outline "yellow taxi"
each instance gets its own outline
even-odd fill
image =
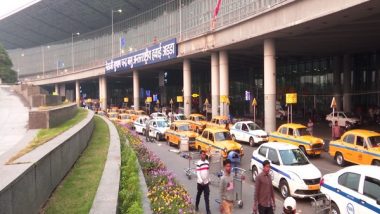
[[[269,141],[274,142],[283,142],[292,144],[300,148],[305,154],[309,155],[313,155],[320,156],[323,149],[324,145],[323,139],[312,136],[310,134],[307,130],[306,126],[299,124],[292,123],[288,123],[280,126],[277,131],[269,134]]]
[[[130,124],[132,124],[133,123],[132,118],[133,117],[129,114],[123,113],[119,115],[118,122],[123,125]]]
[[[108,118],[112,121],[117,121],[118,119],[119,113],[115,112],[108,112],[107,114]]]
[[[232,140],[231,136],[228,130],[220,128],[205,128],[200,136],[197,137],[195,143],[195,148],[199,150],[200,151],[205,151],[210,154],[214,150],[220,151],[223,156],[223,158],[227,158],[229,152],[233,151],[237,152],[240,156],[241,158],[244,154],[244,153],[242,145]]]
[[[206,124],[206,127],[222,128],[226,128],[227,125],[228,129],[230,128],[229,119],[227,116],[216,116],[211,119],[211,121]]]
[[[189,148],[195,148],[195,140],[198,135],[197,133],[190,130],[190,126],[188,122],[180,121],[176,121],[171,124],[169,129],[165,132],[165,138],[169,144],[174,144],[180,147],[181,137],[187,137],[189,140]]]
[[[131,110],[132,114],[131,112],[132,118],[132,120],[135,121],[139,116],[146,115],[145,111],[141,110],[136,110],[138,111]]]
[[[373,131],[356,129],[348,131],[343,134],[340,139],[330,142],[329,147],[329,154],[335,159],[336,163],[340,166],[344,166],[346,162],[365,165],[375,165],[380,166],[380,133],[375,132]]]
[[[204,116],[200,114],[191,114],[189,115],[190,125],[190,129],[198,133],[201,133],[206,126],[207,121],[206,120],[205,116]]]

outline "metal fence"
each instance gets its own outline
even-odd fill
[[[266,12],[283,3],[291,0],[223,0],[217,19],[215,26],[211,30],[212,17],[217,0],[173,0],[135,16],[114,24],[114,36],[112,40],[111,25],[89,33],[77,36],[61,41],[27,49],[16,49],[8,51],[14,65],[14,70],[18,71],[20,76],[28,76],[28,79],[41,78],[62,75],[75,71],[80,72],[82,69],[104,65],[105,60],[143,48],[157,42],[176,37],[179,42],[193,38],[209,32],[235,24],[258,14]],[[112,41],[114,47],[112,52]]]

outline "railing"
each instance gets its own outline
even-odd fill
[[[128,53],[151,45],[156,42],[165,40],[171,38],[176,38],[180,42],[217,30],[230,26],[257,15],[271,10],[275,7],[284,3],[293,1],[295,0],[223,0],[217,19],[213,28],[211,28],[212,20],[212,15],[216,4],[216,0],[173,0],[136,16],[115,24],[114,25],[114,39],[112,40],[111,31],[111,25],[93,32],[88,33],[75,38],[72,45],[71,38],[66,40],[61,41],[34,48],[10,50],[9,53],[14,64],[13,68],[22,76],[28,76],[29,80],[45,78],[55,76],[64,75],[90,67],[102,66],[107,59]],[[120,43],[121,38],[125,39],[126,43],[123,47]],[[112,55],[112,42],[114,41],[114,50]],[[72,52],[74,55],[74,67],[72,60]]]

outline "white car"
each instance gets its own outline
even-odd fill
[[[154,119],[150,120],[148,124],[149,128],[148,128],[149,130],[148,135],[151,137],[155,137],[157,141],[164,139],[165,132],[169,129],[169,124],[167,120],[162,118],[156,118],[158,119]]]
[[[174,114],[173,117],[174,121],[186,120],[186,118],[184,114]]]
[[[137,133],[142,134],[146,133],[145,132],[146,126],[146,122],[150,119],[149,116],[139,116],[133,123],[133,127]]]
[[[150,113],[150,117],[153,119],[162,118],[166,119],[168,117],[166,115],[160,112],[155,112],[151,114]]]
[[[334,173],[324,175],[321,182],[321,192],[327,195],[332,200],[331,209],[332,207],[331,213],[358,213],[363,214],[380,213],[380,166],[360,165],[355,165],[340,170]]]
[[[321,173],[319,169],[309,162],[309,161],[302,151],[298,147],[286,143],[270,142],[261,145],[258,149],[254,151],[251,160],[252,180],[255,181],[258,174],[262,172],[263,167],[262,163],[266,160],[269,160],[271,164],[271,169],[272,183],[274,187],[279,188],[281,195],[285,198],[289,196],[304,198],[320,194],[320,185]]]
[[[333,113],[328,114],[325,119],[328,121],[329,121],[329,126],[331,127],[332,124],[335,124],[335,121],[338,121],[338,125],[341,127],[345,127],[347,129],[351,128],[354,126],[359,125],[360,121],[358,118],[354,117],[355,116],[351,113],[339,111],[337,111]]]
[[[253,144],[263,143],[268,141],[268,134],[263,130],[255,123],[251,121],[242,121],[236,123],[230,128],[230,132],[233,139],[237,141],[247,142],[251,146],[255,145]]]

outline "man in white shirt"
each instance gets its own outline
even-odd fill
[[[197,178],[197,186],[196,207],[196,211],[199,211],[199,206],[200,198],[203,191],[205,193],[204,194],[206,209],[207,214],[211,214],[209,207],[209,192],[210,194],[209,185],[209,163],[207,159],[206,161],[206,155],[205,151],[201,151],[201,159],[197,162],[196,166]]]

